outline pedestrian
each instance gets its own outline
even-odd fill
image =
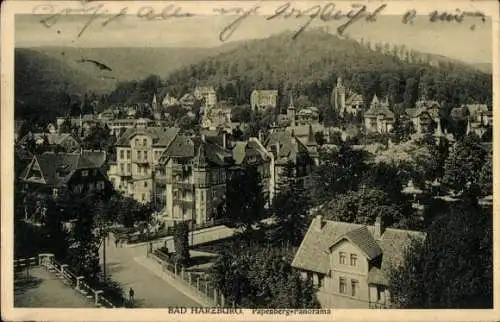
[[[129,293],[129,300],[132,304],[134,301],[134,293],[135,295],[133,288],[130,288]]]

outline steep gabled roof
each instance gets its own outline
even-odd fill
[[[292,262],[292,266],[299,269],[311,271],[326,274],[330,271],[331,267],[329,248],[344,238],[355,244],[366,254],[368,258],[380,258],[380,262],[376,261],[372,263],[369,273],[369,282],[384,285],[388,284],[387,276],[391,268],[400,264],[404,258],[404,252],[414,239],[422,241],[426,237],[423,232],[386,228],[379,240],[373,238],[375,227],[343,222],[324,220],[320,230],[320,218],[316,217],[312,221],[310,226]],[[374,241],[379,246],[375,246]]]
[[[172,142],[163,153],[160,159],[160,162],[165,162],[170,158],[194,158],[198,162],[202,161],[221,166],[232,164],[232,153],[228,150],[209,140],[205,140],[205,141],[198,137],[189,137],[185,135],[177,135]]]
[[[366,226],[364,226],[354,229],[353,229],[342,235],[329,247],[332,247],[342,240],[346,239],[359,248],[366,256],[370,260],[371,260],[379,256],[382,252],[381,248],[379,246],[373,236],[368,230]]]
[[[280,162],[280,159],[289,159],[295,156],[300,153],[308,153],[307,147],[296,137],[292,136],[292,134],[287,131],[279,130],[270,134],[266,140],[264,145],[268,151],[272,150],[275,155],[277,162]],[[276,144],[279,144],[279,153],[277,156],[275,149]]]
[[[76,170],[85,169],[99,169],[100,165],[93,160],[77,153],[46,153],[34,156],[32,162],[28,165],[27,170],[22,173],[21,178],[27,180],[26,175],[28,175],[32,166],[36,164],[38,165],[46,184],[55,187],[65,185]]]
[[[148,127],[144,128],[129,128],[121,135],[116,144],[116,146],[130,146],[130,141],[134,136],[139,135],[147,135],[152,138],[154,147],[167,147],[173,140],[179,132],[180,128],[170,127]]]

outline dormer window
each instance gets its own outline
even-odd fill
[[[339,252],[339,264],[344,265],[346,265],[346,254],[343,252]]]

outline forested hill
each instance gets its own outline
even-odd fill
[[[364,96],[366,102],[376,93],[382,97],[388,94],[393,103],[403,103],[407,108],[418,98],[419,90],[426,88],[427,98],[447,102],[452,105],[476,101],[491,104],[492,88],[492,76],[465,64],[449,62],[433,66],[421,59],[411,62],[399,58],[383,51],[372,50],[355,40],[340,39],[336,36],[320,30],[309,30],[293,41],[289,33],[280,34],[266,39],[249,41],[230,51],[205,59],[194,65],[184,67],[170,74],[164,84],[168,92],[178,96],[197,85],[210,85],[216,88],[221,99],[232,97],[240,104],[248,103],[251,91],[255,89],[279,89],[281,94],[285,94],[281,101],[281,106],[286,106],[288,89],[293,88],[294,96],[307,95],[311,103],[325,106],[329,104],[330,94],[338,75],[342,77],[346,85]]]
[[[30,49],[21,49],[15,49],[14,66],[15,64],[15,117],[17,118],[53,121],[54,116],[62,116],[67,112],[70,105],[71,96],[76,95],[83,96],[84,93],[100,93],[114,88],[116,81],[109,79],[102,79],[99,73],[94,66],[90,66],[87,71],[73,68],[60,60]]]

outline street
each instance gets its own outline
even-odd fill
[[[149,308],[163,308],[171,306],[199,306],[201,305],[177,289],[144,266],[137,263],[135,258],[146,257],[146,247],[119,248],[115,247],[114,239],[110,237],[107,242],[106,249],[107,273],[110,277],[121,285],[127,299],[128,297],[129,288],[133,288],[135,292],[135,302],[138,307]],[[100,250],[102,262],[102,245]]]

